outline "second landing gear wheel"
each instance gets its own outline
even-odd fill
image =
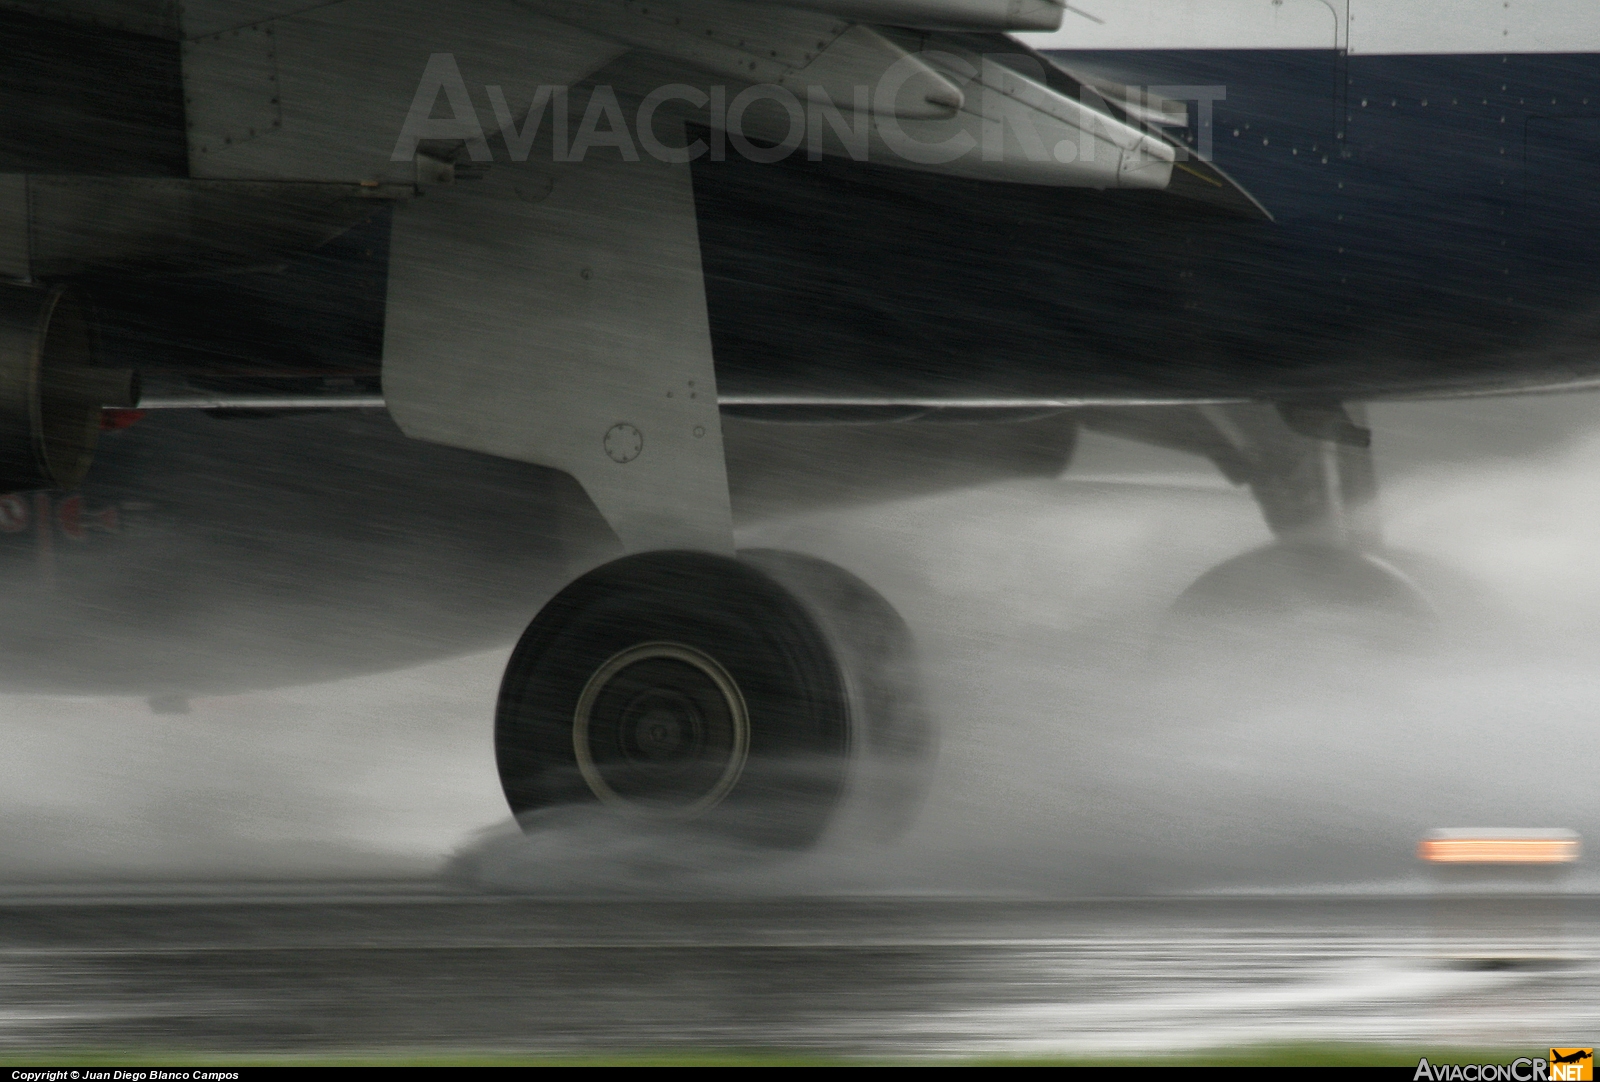
[[[1184,655],[1222,656],[1244,647],[1253,655],[1310,655],[1332,646],[1385,650],[1408,649],[1428,640],[1437,625],[1438,615],[1432,602],[1410,576],[1379,556],[1367,552],[1317,545],[1271,545],[1233,558],[1205,573],[1174,603],[1161,652],[1171,659]]]
[[[817,840],[846,791],[873,782],[873,758],[917,760],[925,744],[904,626],[877,594],[838,568],[802,557],[760,551],[741,561],[696,552],[658,552],[626,557],[590,572],[567,587],[537,616],[514,651],[502,682],[496,721],[496,758],[508,802],[517,816],[557,805],[595,803],[657,819],[694,820],[747,842],[774,848],[799,848]],[[910,795],[899,792],[889,802],[904,806]]]

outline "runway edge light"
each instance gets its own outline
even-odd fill
[[[1581,839],[1577,832],[1567,829],[1457,828],[1432,830],[1418,844],[1417,855],[1420,860],[1433,864],[1522,865],[1554,865],[1576,863],[1581,855]]]

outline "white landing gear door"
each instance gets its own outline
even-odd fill
[[[383,384],[388,407],[402,429],[413,437],[567,471],[580,483],[629,552],[678,547],[732,553],[732,529],[711,346],[689,167],[652,160],[624,161],[608,148],[575,163],[552,163],[547,152],[523,163],[496,162],[483,177],[435,187],[395,212],[389,275]]]

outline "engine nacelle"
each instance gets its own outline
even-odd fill
[[[97,367],[94,362],[94,331],[86,304],[66,287],[41,288],[0,286],[0,491],[74,487],[92,464],[103,407],[135,407],[139,393],[137,374],[129,370]]]

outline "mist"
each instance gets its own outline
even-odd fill
[[[1418,650],[1248,655],[1202,642],[1179,673],[1154,649],[1169,603],[1205,569],[1269,540],[1253,503],[1201,461],[1088,434],[1066,474],[851,510],[768,520],[741,532],[741,545],[798,549],[836,562],[877,587],[905,616],[917,637],[942,742],[922,815],[897,843],[858,842],[842,827],[810,853],[766,858],[678,828],[648,827],[597,811],[559,810],[517,831],[498,794],[491,743],[494,690],[510,645],[395,672],[275,690],[192,698],[188,714],[154,713],[145,698],[5,695],[6,881],[439,877],[451,887],[540,893],[737,892],[927,892],[1080,895],[1206,891],[1403,892],[1430,888],[1413,855],[1419,835],[1441,826],[1565,827],[1600,837],[1591,769],[1599,751],[1600,682],[1594,680],[1600,621],[1600,402],[1571,397],[1374,409],[1388,541],[1449,570],[1442,634]],[[1578,873],[1566,886],[1593,890],[1593,873]]]

